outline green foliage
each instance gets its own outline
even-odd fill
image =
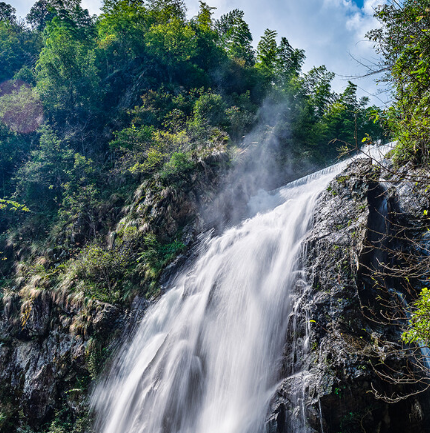
[[[430,19],[427,0],[406,0],[401,3],[394,2],[382,6],[376,11],[375,15],[383,26],[368,33],[368,37],[375,42],[379,52],[384,56],[384,62],[381,66],[383,70],[388,70],[390,75],[386,78],[394,84],[395,94],[395,102],[388,112],[387,117],[390,126],[399,142],[395,155],[396,159],[400,161],[412,160],[417,163],[429,163],[429,128],[430,76],[427,71],[430,60],[430,42],[429,35]]]
[[[206,3],[199,0],[200,5],[199,12],[195,20],[195,24],[196,23],[198,28],[202,31],[211,33],[213,30],[213,28],[212,11],[216,9],[215,7],[211,7],[207,4]]]
[[[306,90],[309,95],[311,105],[314,107],[315,113],[318,117],[322,117],[327,111],[335,97],[331,90],[331,82],[336,74],[328,71],[325,66],[321,66],[312,69],[304,76],[304,83]]]
[[[3,2],[0,2],[0,22],[7,22],[13,25],[16,21],[16,9],[14,8],[10,5]]]
[[[258,45],[257,58],[252,45],[252,37],[242,11],[234,10],[214,22],[212,14],[214,8],[201,1],[197,17],[187,19],[184,2],[179,0],[152,0],[144,3],[121,0],[105,0],[101,16],[95,19],[82,7],[80,0],[37,0],[27,17],[29,28],[17,23],[10,7],[4,6],[4,19],[0,20],[0,75],[9,81],[0,88],[0,186],[3,199],[26,204],[31,211],[13,222],[11,217],[1,217],[0,230],[11,231],[18,240],[24,234],[42,232],[48,243],[61,242],[73,256],[82,247],[81,257],[93,258],[84,250],[89,244],[104,249],[102,239],[113,227],[115,217],[103,219],[112,197],[122,204],[130,197],[137,183],[145,179],[159,179],[165,185],[183,185],[201,157],[229,146],[241,146],[244,135],[260,122],[256,140],[263,142],[270,134],[277,143],[270,152],[280,167],[288,160],[290,164],[299,164],[304,156],[322,165],[336,156],[336,147],[328,143],[334,139],[347,142],[378,134],[369,120],[370,111],[356,97],[356,89],[351,84],[341,96],[331,91],[330,85],[333,75],[321,66],[304,75],[300,70],[305,57],[303,50],[293,48],[285,37],[277,44],[275,31],[267,30]],[[95,267],[93,274],[81,277],[96,287],[102,278]],[[102,256],[99,261],[106,263],[114,259]],[[43,221],[43,231],[36,227]],[[266,109],[259,110],[264,100]]]
[[[177,92],[173,94],[162,87],[156,91],[150,90],[141,96],[141,105],[136,106],[129,112],[133,117],[133,123],[141,125],[151,125],[160,129],[179,129],[184,127],[186,117],[191,115],[195,102],[200,96],[204,92],[204,88],[198,89],[192,89],[188,91]],[[180,122],[176,124],[171,123],[176,120]]]
[[[29,212],[29,209],[24,205],[23,205],[11,200],[0,199],[0,210],[5,210],[20,211]]]
[[[73,151],[63,144],[49,127],[43,127],[41,131],[40,141],[38,149],[31,151],[29,160],[19,169],[16,175],[17,191],[17,196],[21,198],[23,202],[28,203],[33,211],[44,212],[58,207],[62,197],[63,184],[69,180],[69,171],[73,164]]]
[[[102,9],[103,13],[99,18],[97,25],[99,55],[103,60],[101,67],[105,68],[105,73],[109,74],[120,68],[128,65],[128,62],[139,56],[145,48],[144,40],[145,34],[149,27],[149,20],[148,11],[143,5],[138,2],[130,2],[125,1],[105,1]]]
[[[299,75],[305,59],[305,54],[304,50],[298,49],[293,48],[285,37],[282,37],[278,49],[278,54],[277,65],[276,65],[278,69],[277,74],[281,80],[285,80],[287,83],[291,78],[298,77]]]
[[[244,12],[236,9],[232,11],[220,17],[220,18],[215,24],[215,28],[218,34],[218,43],[226,52],[229,58],[242,61],[245,66],[253,66],[255,62],[255,57],[254,50],[252,47],[252,36],[248,24],[243,20]]]
[[[150,14],[153,21],[165,24],[172,20],[178,20],[185,21],[186,9],[185,2],[182,0],[148,0]]]
[[[7,80],[13,79],[14,75],[19,72],[19,70],[25,66],[30,67],[32,66],[34,56],[37,55],[37,42],[35,36],[30,33],[29,30],[15,23],[12,23],[8,20],[0,20],[0,53],[1,57],[0,66],[0,84]]]
[[[66,433],[70,431],[70,426],[68,423],[64,423],[57,420],[54,420],[51,424],[47,433]]]
[[[34,137],[26,137],[11,130],[5,125],[0,122],[0,162],[1,182],[2,196],[5,197],[9,196],[13,193],[14,189],[11,179],[16,173],[17,168],[20,166],[27,156]]]
[[[257,118],[253,110],[249,110],[240,106],[234,105],[225,110],[226,121],[228,122],[227,130],[230,136],[235,142],[239,142],[244,135],[247,130],[251,128]]]
[[[8,127],[12,131],[24,134],[36,131],[43,121],[43,110],[39,95],[29,86],[20,80],[8,82],[8,85],[3,85],[0,94],[0,121]]]
[[[360,147],[361,143],[369,141],[374,141],[384,138],[383,132],[380,127],[373,122],[375,114],[380,111],[376,106],[366,108],[367,98],[362,98],[362,100],[358,100],[356,94],[357,86],[350,82],[345,90],[335,102],[331,104],[329,109],[325,114],[327,128],[326,136],[331,137],[341,143],[350,143],[356,148]],[[372,140],[369,137],[372,136]]]
[[[47,27],[56,26],[67,28],[73,34],[76,39],[84,40],[92,36],[94,31],[93,22],[93,17],[90,16],[88,10],[81,7],[81,0],[38,0],[33,6],[27,16],[27,20],[32,27],[40,31]]]
[[[36,67],[37,89],[46,108],[59,121],[67,121],[86,120],[92,110],[96,112],[100,102],[101,94],[99,84],[98,70],[95,63],[96,59],[94,48],[86,41],[75,37],[75,32],[55,20],[46,33],[45,45],[40,54]]]
[[[143,126],[138,128],[134,123],[131,126],[115,133],[115,139],[109,143],[112,148],[118,148],[128,150],[137,150],[144,149],[147,145],[151,143],[152,139],[155,129],[151,126]]]
[[[206,123],[213,126],[221,126],[225,125],[226,118],[226,104],[221,95],[209,93],[204,93],[196,100],[193,111],[194,119],[198,123],[202,124]]]
[[[160,24],[151,26],[145,38],[148,52],[160,60],[162,64],[167,66],[169,82],[173,81],[175,70],[179,64],[191,60],[196,54],[197,43],[195,37],[196,35],[193,29],[182,21],[178,19],[174,19],[165,24]]]
[[[96,380],[98,376],[103,369],[105,363],[109,356],[107,347],[103,347],[101,342],[95,338],[91,338],[88,343],[86,351],[86,362],[88,370],[90,374],[91,379]]]
[[[166,264],[167,264],[181,252],[185,249],[185,245],[179,241],[175,241],[169,244],[163,244],[158,241],[155,235],[149,234],[144,237],[145,250],[140,255],[137,262],[141,262],[146,270],[146,278],[156,279]]]
[[[278,55],[278,49],[276,40],[277,32],[273,30],[266,29],[264,34],[258,44],[257,49],[257,66],[262,69],[265,74],[271,75],[274,71],[276,66]]]
[[[47,430],[43,430],[43,433],[90,433],[93,431],[91,427],[91,420],[89,414],[85,412],[84,413],[80,413],[78,418],[72,420],[65,409],[63,409],[56,412],[54,420],[50,424]],[[33,432],[30,430],[24,430],[29,433]]]
[[[408,329],[402,335],[402,340],[408,344],[415,343],[423,344],[424,346],[428,346],[430,342],[430,290],[427,288],[423,288],[419,296],[418,300],[414,302]]]
[[[94,184],[87,182],[85,178],[81,178],[79,182],[68,182],[63,185],[64,189],[62,207],[60,211],[60,214],[62,221],[68,224],[78,223],[82,227],[86,227],[86,240],[96,237],[97,233],[97,212],[99,204],[98,198],[99,192]]]
[[[191,170],[196,164],[190,159],[189,155],[183,153],[175,152],[171,157],[169,162],[164,165],[163,170],[161,174],[162,177],[176,176],[180,175],[185,172]]]
[[[56,15],[56,10],[53,4],[55,2],[50,2],[47,0],[37,0],[31,8],[29,12],[26,17],[26,21],[30,24],[32,28],[38,31],[42,31],[46,26]]]
[[[128,263],[127,258],[124,253],[116,250],[107,251],[98,246],[93,246],[89,245],[83,250],[79,258],[73,265],[75,276],[79,279],[83,281],[83,291],[88,298],[96,299],[104,302],[115,303],[121,300],[120,282],[126,272]]]
[[[111,146],[121,146],[120,150],[122,151],[123,155],[121,167],[128,170],[132,173],[138,173],[142,175],[149,175],[153,174],[159,170],[165,162],[169,161],[169,155],[173,150],[182,148],[187,141],[186,133],[172,133],[165,131],[156,131],[152,128],[145,127],[137,128],[133,124],[131,128],[127,128],[117,133],[117,139],[111,143]]]

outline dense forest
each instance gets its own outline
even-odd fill
[[[381,68],[393,86],[394,104],[387,112],[369,104],[368,98],[357,98],[357,86],[350,81],[342,93],[331,91],[334,74],[321,65],[304,73],[305,51],[291,46],[287,38],[268,28],[255,46],[243,12],[236,9],[214,20],[214,8],[201,1],[198,15],[189,19],[182,0],[105,0],[99,16],[91,16],[78,0],[38,0],[23,21],[12,6],[0,1],[0,294],[5,312],[19,297],[17,335],[21,338],[34,338],[25,327],[37,300],[50,291],[58,305],[74,305],[72,331],[87,340],[86,370],[75,372],[69,388],[87,390],[107,358],[104,344],[111,336],[92,336],[88,313],[96,302],[112,304],[125,312],[137,295],[151,300],[160,293],[160,276],[179,254],[185,254],[192,243],[185,230],[186,222],[174,224],[158,223],[155,215],[153,224],[142,230],[138,220],[140,198],[151,195],[161,200],[165,193],[176,197],[190,189],[205,172],[216,173],[218,190],[235,179],[234,170],[259,172],[252,185],[240,186],[250,195],[260,188],[272,189],[337,160],[341,149],[357,149],[360,145],[398,139],[399,145],[392,154],[397,168],[407,163],[427,170],[429,161],[429,101],[430,17],[426,0],[387,4],[374,12],[383,27],[367,34],[383,57]],[[34,431],[65,432],[87,432],[85,409],[77,420],[75,410],[47,414]],[[410,342],[428,340],[430,292],[425,288],[416,305],[415,320],[404,338]],[[22,431],[30,431],[9,394],[0,390],[0,431],[19,421]],[[212,224],[225,225],[235,221],[232,210],[223,210]],[[211,192],[200,185],[201,202],[209,201]],[[233,196],[226,206],[235,205]]]
[[[156,276],[175,251],[184,246],[175,238],[168,244],[148,233],[143,236],[121,233],[140,246],[124,250],[120,259],[115,250],[106,253],[104,239],[116,218],[108,216],[130,201],[138,185],[155,180],[163,185],[179,185],[185,173],[192,171],[198,160],[216,151],[223,152],[234,165],[243,152],[255,147],[264,148],[265,159],[273,159],[268,187],[280,186],[285,180],[333,162],[344,144],[383,139],[383,130],[374,119],[381,113],[377,107],[367,107],[367,98],[357,99],[357,87],[350,82],[342,94],[336,94],[329,88],[334,75],[321,65],[303,74],[304,51],[291,46],[285,36],[278,40],[275,30],[267,30],[254,50],[251,34],[241,11],[234,10],[217,20],[212,19],[213,8],[202,2],[197,16],[187,20],[185,5],[180,1],[151,1],[147,2],[105,1],[100,17],[91,16],[77,1],[39,1],[34,4],[25,21],[17,19],[11,6],[1,2],[1,67],[0,140],[1,194],[3,205],[0,222],[2,261],[2,290],[8,291],[35,273],[61,280],[73,261],[77,273],[68,289],[96,299],[122,303],[136,287],[135,264],[139,258],[141,267],[149,267],[148,275]],[[54,268],[56,249],[63,253],[62,266]],[[102,264],[107,267],[107,274],[98,269]],[[70,235],[78,224],[80,233]]]

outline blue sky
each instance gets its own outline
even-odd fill
[[[354,76],[363,75],[367,70],[354,59],[366,64],[377,61],[377,57],[370,42],[363,37],[367,31],[379,25],[373,17],[374,8],[386,1],[384,0],[265,0],[263,4],[260,0],[205,0],[209,5],[216,7],[215,18],[233,9],[242,9],[245,13],[245,19],[249,25],[256,44],[266,28],[277,30],[279,38],[284,35],[294,47],[304,49],[307,57],[304,70],[324,64],[330,70],[336,73],[336,78],[333,86],[336,91],[342,91],[347,84],[347,80]],[[381,90],[374,82],[373,78],[352,79],[359,87],[361,95],[378,95],[372,97],[372,102],[381,105],[389,96],[385,94],[378,94]],[[10,4],[17,9],[17,15],[22,17],[27,14],[35,0],[9,0]],[[99,12],[101,0],[82,0],[82,5],[94,14]],[[198,0],[186,0],[190,17],[196,15],[199,4]]]

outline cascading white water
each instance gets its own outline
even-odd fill
[[[126,344],[119,354],[117,362],[106,381],[98,386],[93,396],[93,404],[97,415],[96,428],[99,433],[259,433],[263,431],[270,400],[277,384],[277,374],[285,340],[287,318],[293,307],[293,287],[300,273],[299,264],[303,238],[309,228],[316,198],[334,176],[345,166],[345,162],[288,185],[272,194],[262,193],[250,202],[250,213],[255,214],[259,209],[265,211],[205,243],[199,258],[187,272],[177,278],[172,288],[154,305],[148,310],[131,343]]]

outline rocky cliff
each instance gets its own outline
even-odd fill
[[[429,393],[416,393],[426,387],[421,381],[421,371],[415,367],[411,351],[401,345],[401,332],[406,320],[404,305],[413,295],[413,289],[421,287],[401,271],[406,264],[399,257],[421,257],[420,246],[425,240],[426,225],[422,218],[429,205],[426,183],[422,181],[424,173],[405,166],[401,171],[394,170],[392,164],[386,161],[381,165],[374,165],[370,159],[356,161],[334,179],[319,199],[315,210],[313,226],[307,238],[303,256],[306,279],[297,283],[297,305],[291,316],[283,364],[282,383],[272,404],[272,412],[268,421],[268,431],[273,432],[294,432],[305,424],[308,431],[331,433],[429,432]]]
[[[313,226],[305,242],[302,264],[305,272],[297,282],[297,303],[289,319],[290,324],[280,376],[280,385],[272,404],[267,428],[270,433],[295,433],[301,429],[321,433],[429,432],[430,396],[420,392],[420,384],[401,381],[414,373],[413,358],[400,344],[404,311],[402,304],[411,300],[413,287],[419,288],[419,282],[412,279],[404,285],[404,275],[389,271],[403,266],[399,251],[419,258],[425,225],[422,217],[429,206],[425,183],[415,181],[422,174],[408,166],[394,172],[389,161],[378,167],[369,160],[358,160],[333,180],[319,199],[315,210]],[[76,294],[76,281],[67,277],[59,282],[45,273],[35,271],[4,293],[0,315],[0,432],[91,432],[91,420],[88,414],[88,396],[93,383],[120,343],[127,338],[149,304],[157,299],[159,287],[145,287],[128,302],[109,303]],[[137,190],[132,201],[119,212],[116,228],[106,237],[105,250],[121,253],[127,248],[148,254],[147,246],[138,243],[150,233],[166,246],[178,241],[185,247],[161,258],[161,285],[186,259],[199,233],[215,225],[219,227],[242,214],[241,207],[252,192],[242,185],[225,190],[219,199],[227,160],[225,155],[218,153],[198,162],[197,169],[168,186],[159,181],[143,184]],[[46,256],[37,258],[41,264],[52,259],[53,251],[47,251]],[[141,278],[144,283],[148,269],[143,269]]]

